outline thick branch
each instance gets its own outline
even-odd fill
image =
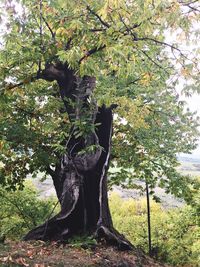
[[[50,166],[48,166],[47,169],[47,173],[52,176],[56,175],[55,174],[55,171],[52,170]]]
[[[46,65],[44,70],[38,73],[38,78],[47,80],[48,81],[52,81],[60,79],[64,74],[63,75],[63,70],[58,68],[58,67],[53,64],[48,64]]]

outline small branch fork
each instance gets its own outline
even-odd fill
[[[190,11],[196,12],[200,12],[200,6],[196,6],[196,2],[198,5],[199,0],[194,0],[196,1],[187,1],[189,2],[183,1],[179,1],[180,4],[189,8],[190,9],[192,10]]]

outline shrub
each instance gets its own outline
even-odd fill
[[[176,209],[164,210],[160,204],[156,203],[152,199],[151,204],[151,224],[152,242],[153,252],[155,253],[155,257],[162,261],[173,265],[186,266],[197,266],[200,261],[199,250],[200,252],[200,228],[197,221],[198,217],[194,209],[189,206],[185,206],[181,209]],[[146,199],[138,200],[129,199],[125,200],[120,198],[117,194],[113,193],[110,198],[110,203],[111,213],[113,217],[114,226],[121,232],[136,246],[140,247],[147,252],[148,248],[147,214],[146,209]]]
[[[0,186],[0,201],[1,205],[0,214],[0,222],[1,220],[0,229],[0,239],[6,238],[14,240],[22,238],[27,232],[36,226],[42,223],[51,216],[54,208],[55,202],[52,198],[45,200],[39,198],[38,193],[35,187],[29,182],[26,182],[24,190],[18,190],[14,192],[8,192]]]

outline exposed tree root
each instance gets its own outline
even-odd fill
[[[68,239],[74,235],[80,234],[84,234],[80,232],[74,233],[70,232],[70,229],[62,227],[62,228],[57,225],[57,221],[55,220],[49,222],[42,225],[30,231],[24,238],[24,240],[33,240],[54,241],[67,242]],[[133,245],[121,234],[113,228],[111,229],[105,226],[102,225],[97,227],[97,229],[94,234],[95,239],[99,242],[104,242],[108,245],[114,246],[118,248],[120,250],[131,250],[133,249]]]
[[[110,245],[115,246],[120,250],[131,250],[133,249],[133,245],[121,234],[116,230],[114,228],[110,229],[105,226],[102,225],[97,228],[95,235],[97,240],[105,239],[106,243]]]

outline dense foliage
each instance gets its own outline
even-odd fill
[[[6,32],[2,37],[2,45],[0,49],[0,85],[1,89],[0,102],[0,140],[1,156],[0,184],[12,189],[21,184],[28,173],[35,174],[42,171],[47,173],[50,166],[54,166],[65,149],[63,145],[63,140],[70,136],[69,131],[70,124],[59,97],[57,85],[53,83],[49,83],[37,78],[37,73],[44,69],[46,64],[64,61],[80,75],[94,75],[97,80],[97,86],[94,94],[100,104],[104,103],[108,104],[117,103],[118,107],[115,111],[113,147],[113,165],[120,167],[120,175],[112,175],[111,183],[123,183],[130,186],[134,185],[134,178],[146,179],[153,188],[159,177],[164,177],[159,181],[161,186],[179,196],[188,197],[187,179],[180,176],[176,171],[177,162],[176,154],[180,152],[189,152],[196,147],[198,121],[193,113],[185,109],[185,105],[181,98],[181,86],[183,93],[189,94],[193,91],[198,91],[199,86],[198,65],[198,47],[195,43],[199,33],[196,25],[199,19],[198,3],[185,1],[142,1],[138,0],[132,1],[118,0],[106,1],[54,1],[28,1],[2,1],[1,6],[5,12],[1,14],[2,24]],[[79,130],[76,135],[83,135],[89,131],[93,131],[86,121],[74,121]],[[192,53],[184,48],[193,42]],[[131,173],[126,172],[131,167]]]
[[[182,266],[198,266],[200,259],[199,253],[200,245],[199,234],[200,236],[200,226],[199,217],[195,209],[189,206],[185,206],[180,209],[171,209],[167,210],[163,209],[161,205],[153,201],[151,203],[152,242],[154,257],[162,261],[173,265]],[[126,235],[132,243],[142,248],[147,252],[148,250],[147,214],[146,204],[146,200],[136,200],[130,199],[123,200],[117,195],[113,193],[110,198],[110,206],[115,226],[118,230]]]
[[[56,204],[55,200],[51,199],[44,200],[39,198],[38,192],[32,184],[26,182],[26,185],[23,191],[18,190],[14,192],[5,192],[7,191],[0,186],[0,203],[1,201],[0,218],[1,223],[0,226],[0,241],[3,241],[5,238],[13,240],[17,239],[21,239],[27,231],[40,224],[46,219],[50,218],[54,214],[55,210],[55,206]]]

